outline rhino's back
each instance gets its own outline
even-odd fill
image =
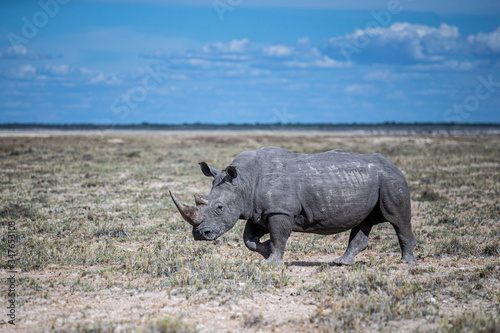
[[[341,150],[334,150],[316,154],[299,154],[275,147],[266,147],[256,151],[255,157],[258,159],[259,171],[257,195],[263,213],[283,213],[295,216],[295,231],[300,231],[322,233],[335,233],[350,229],[362,221],[373,209],[378,199],[381,174],[385,172],[384,157],[379,154],[359,154]]]

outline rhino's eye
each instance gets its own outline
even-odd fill
[[[224,207],[223,207],[222,203],[218,203],[216,206],[215,212],[217,213],[215,214],[221,214],[223,210]]]

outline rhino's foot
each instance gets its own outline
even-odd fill
[[[257,252],[262,255],[265,259],[269,258],[271,253],[270,248],[270,242],[268,239],[267,241],[262,243],[257,239],[248,239],[246,240],[245,241],[245,245],[251,250]]]
[[[264,258],[268,260],[271,256],[270,241],[271,240],[268,240],[262,243],[258,242],[257,245],[257,252],[263,256]]]
[[[283,263],[282,258],[281,258],[270,256],[264,261],[268,264],[277,265],[282,265]]]
[[[416,266],[418,265],[418,261],[416,259],[413,255],[409,256],[403,256],[402,258],[402,262],[411,266]]]
[[[249,250],[250,249],[252,251],[257,251],[257,247],[258,239],[257,241],[249,239],[247,239],[246,241],[245,239],[245,244]]]
[[[334,259],[333,262],[334,263],[338,265],[354,265],[355,261],[354,258],[350,257],[346,257],[342,256],[341,257]]]

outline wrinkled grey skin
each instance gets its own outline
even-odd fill
[[[401,249],[403,263],[417,264],[412,252],[416,242],[411,225],[410,191],[403,174],[390,160],[380,154],[359,154],[341,150],[336,150],[315,154],[298,154],[276,147],[265,147],[255,151],[246,151],[238,155],[228,168],[221,172],[203,162],[199,163],[205,176],[213,177],[212,190],[207,197],[196,195],[196,207],[182,205],[171,192],[174,201],[186,220],[194,226],[192,232],[195,240],[214,240],[232,228],[239,219],[247,220],[244,233],[244,242],[250,250],[258,252],[270,262],[281,262],[287,241],[292,231],[329,235],[351,230],[348,247],[342,256],[333,261],[337,264],[352,265],[356,255],[367,247],[368,236],[374,225],[388,221],[395,229]],[[260,243],[260,238],[269,233],[271,239]]]

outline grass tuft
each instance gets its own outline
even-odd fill
[[[249,314],[244,316],[244,321],[243,326],[247,328],[258,328],[258,327],[263,325],[264,324],[264,320],[262,315]]]
[[[487,313],[483,311],[468,311],[461,314],[448,321],[444,321],[441,326],[435,331],[442,333],[453,333],[457,332],[470,333],[495,333],[500,332],[500,312],[498,309],[493,313]]]
[[[496,241],[495,242],[491,244],[488,244],[483,248],[482,253],[483,255],[488,256],[498,256],[500,253],[500,242]]]
[[[460,220],[456,219],[452,217],[446,217],[438,219],[437,223],[440,224],[447,224],[455,226],[459,226],[460,224]]]
[[[123,322],[119,323],[109,322],[101,322],[89,324],[79,324],[73,329],[57,329],[56,332],[61,333],[112,333],[116,332],[133,333],[193,333],[197,332],[195,329],[183,322],[181,318],[178,319],[174,318],[164,318],[162,319],[158,319],[151,322],[140,325],[136,325]]]
[[[443,199],[438,193],[431,189],[427,188],[428,189],[424,189],[420,195],[421,196],[416,199],[419,201],[434,201],[443,200]]]
[[[457,255],[463,257],[478,254],[479,252],[477,248],[477,244],[471,241],[466,241],[454,236],[449,240],[445,240],[437,244],[436,245],[436,250],[434,254],[435,257],[439,257],[443,255]]]
[[[14,203],[10,203],[2,208],[0,211],[0,218],[7,219],[7,218],[14,219],[25,218],[23,217],[29,218],[33,218],[36,216],[36,212],[33,208],[22,205],[21,205]]]

